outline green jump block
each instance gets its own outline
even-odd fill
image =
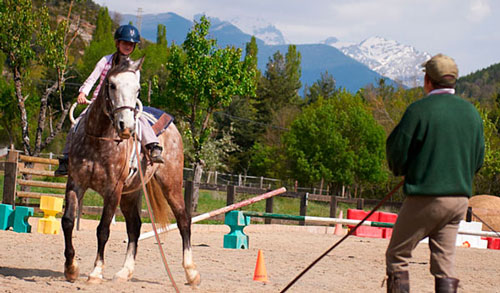
[[[14,209],[12,205],[0,204],[0,229],[7,230],[11,227],[13,228],[13,231],[21,233],[31,233],[31,226],[28,222],[28,217],[33,216],[34,210],[33,208],[29,207],[18,206]]]
[[[228,234],[224,235],[224,239],[223,248],[238,249],[249,249],[249,236],[244,234],[243,229],[250,224],[250,216],[244,216],[242,211],[231,211],[225,214],[225,224],[229,226],[231,230]]]
[[[7,230],[12,226],[13,218],[14,215],[13,212],[14,211],[12,205],[2,204],[0,204],[0,229],[3,230]]]

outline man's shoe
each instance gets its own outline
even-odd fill
[[[58,168],[54,173],[54,175],[58,177],[62,176],[66,176],[68,173],[68,162],[69,160],[67,155],[66,155],[61,158],[57,159],[59,160],[59,164]]]
[[[149,149],[152,162],[154,163],[158,163],[163,164],[164,162],[164,158],[163,160],[162,153],[163,149],[160,145],[156,143],[154,143],[146,145],[147,149]]]

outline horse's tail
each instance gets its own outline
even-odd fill
[[[146,187],[149,197],[155,220],[156,225],[160,228],[166,227],[172,217],[172,212],[169,205],[157,180],[153,177],[147,184]]]

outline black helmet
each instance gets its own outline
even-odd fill
[[[122,25],[115,31],[114,38],[116,40],[120,40],[129,42],[138,43],[140,42],[140,34],[138,30],[135,26],[131,25]]]

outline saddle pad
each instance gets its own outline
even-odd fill
[[[142,115],[147,119],[153,130],[157,136],[158,136],[167,129],[170,124],[174,121],[174,117],[171,115],[159,109],[152,107],[144,106]]]

